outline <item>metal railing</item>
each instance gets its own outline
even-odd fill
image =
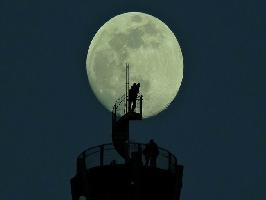
[[[77,168],[78,172],[81,170],[88,170],[92,168],[100,166],[115,165],[125,165],[126,163],[124,158],[119,155],[119,154],[111,143],[107,144],[105,144],[94,147],[92,147],[86,150],[79,155],[77,162]],[[156,160],[156,168],[162,169],[164,170],[168,170],[174,173],[176,172],[177,162],[177,160],[175,156],[165,149],[162,148],[158,148],[159,152],[159,154]],[[140,161],[143,166],[145,165],[145,157],[143,154],[143,149],[144,151],[146,145],[145,144],[137,143],[129,143],[129,151],[130,159],[134,159],[134,155],[140,155]]]
[[[112,112],[114,116],[118,119],[120,118],[124,115],[129,112],[128,109],[128,96],[125,94],[116,100],[116,101],[113,107]],[[134,111],[134,112],[142,115],[142,104],[143,98],[142,94],[140,94],[137,96],[136,103],[136,107]]]

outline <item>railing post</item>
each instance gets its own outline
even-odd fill
[[[82,157],[77,159],[77,173],[81,173],[81,172],[86,170],[85,154],[83,151],[82,156]]]
[[[117,112],[117,105],[115,103],[115,118],[116,120]]]
[[[117,112],[117,108],[116,103],[113,107],[113,113],[112,111],[113,117],[113,121],[116,121]]]
[[[104,160],[104,145],[101,145],[100,148],[100,166],[103,166]]]
[[[168,152],[168,170],[171,170],[172,158],[172,156],[170,152]]]
[[[140,99],[140,113],[142,117],[142,104],[143,96],[141,94]]]
[[[142,150],[143,152],[141,144],[138,144],[138,160],[139,158],[138,162],[142,164]]]

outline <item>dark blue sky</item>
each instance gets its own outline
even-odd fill
[[[111,1],[94,1],[82,0],[74,1],[0,0],[0,7],[0,200],[16,199],[41,200],[71,200],[69,179],[75,174],[75,159],[80,152],[88,147],[111,141],[111,114],[102,107],[89,88],[85,67],[85,62],[89,43],[100,26],[113,16],[128,11],[138,11],[156,16],[167,24],[178,38],[184,55],[184,77],[180,92],[169,108],[157,116],[141,122],[134,122],[131,135],[135,141],[144,142],[153,137],[162,147],[167,148],[174,153],[185,167],[182,200],[198,199],[203,200],[266,200],[266,95],[265,91],[266,83],[266,15],[266,2],[255,0],[227,0],[215,1],[211,0],[195,1],[127,1],[123,0]]]

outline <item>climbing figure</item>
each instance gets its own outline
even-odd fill
[[[152,167],[156,167],[156,161],[159,154],[158,146],[157,145],[152,138],[147,145],[146,143],[146,146],[144,150],[143,149],[143,153],[145,157],[145,166],[148,167],[148,166]]]
[[[140,85],[140,83],[136,84],[137,83],[134,83],[129,90],[128,108],[129,112],[134,112],[136,107],[136,102],[139,91]]]

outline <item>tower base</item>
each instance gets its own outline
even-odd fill
[[[81,196],[85,196],[89,200],[179,200],[182,183],[183,165],[177,165],[176,173],[157,168],[139,166],[121,165],[117,165],[101,166],[92,168],[77,174],[76,176],[71,179],[72,200],[78,200]]]

